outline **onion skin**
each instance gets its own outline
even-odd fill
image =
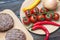
[[[51,10],[55,10],[57,7],[57,3],[58,5],[57,0],[46,0],[43,2],[43,6],[48,9]]]

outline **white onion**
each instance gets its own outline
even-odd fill
[[[57,0],[44,0],[43,5],[45,8],[53,10],[56,9],[57,5]]]

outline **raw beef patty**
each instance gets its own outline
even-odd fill
[[[24,32],[20,31],[22,30],[17,29],[13,29],[9,31],[8,31],[5,37],[6,39],[7,40],[26,40],[26,36],[25,36]]]
[[[10,29],[14,26],[14,22],[13,19],[9,14],[1,13],[0,16],[0,32],[4,32]]]

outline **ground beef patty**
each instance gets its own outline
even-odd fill
[[[13,29],[9,31],[8,31],[5,37],[6,39],[7,40],[26,40],[26,36],[25,35],[21,30],[17,29]]]
[[[4,32],[10,29],[14,26],[14,22],[13,19],[9,14],[1,13],[0,16],[0,32]]]

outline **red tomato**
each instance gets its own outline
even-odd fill
[[[32,10],[34,9],[30,10],[30,14],[34,14],[34,10]]]
[[[59,14],[58,13],[54,13],[53,19],[55,20],[59,20]]]
[[[52,20],[52,14],[46,14],[45,17],[46,20],[48,21]]]
[[[25,13],[26,17],[30,17],[31,16],[30,11],[31,10],[29,10],[25,11]]]
[[[32,15],[30,18],[30,20],[33,24],[34,23],[38,20],[37,19],[36,15]]]
[[[41,7],[39,10],[42,14],[44,11]]]
[[[38,15],[37,18],[40,22],[41,21],[45,20],[45,19],[44,15]]]
[[[39,12],[39,8],[37,7],[35,7],[34,10],[34,12]]]
[[[43,9],[47,12],[49,11],[47,8]]]
[[[26,25],[30,24],[30,19],[26,17],[23,18],[23,23]]]
[[[39,11],[38,7],[33,8],[35,9],[30,10],[30,13],[33,14],[38,14],[39,12]]]
[[[34,15],[37,15],[39,13],[39,9],[40,8],[36,7],[34,9]]]

